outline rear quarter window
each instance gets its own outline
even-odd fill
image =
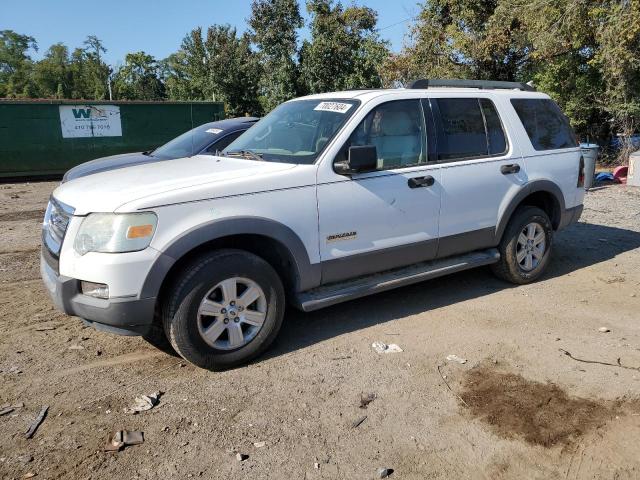
[[[567,148],[572,148],[577,146],[576,138],[567,118],[556,104],[556,103],[549,99],[511,99],[511,102],[523,125],[535,150],[540,151]]]

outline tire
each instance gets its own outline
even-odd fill
[[[553,230],[549,217],[544,211],[536,207],[528,206],[522,206],[515,211],[506,228],[498,248],[500,253],[500,260],[491,266],[493,273],[498,277],[506,281],[516,284],[526,284],[537,280],[544,272],[548,264],[552,250]],[[534,225],[534,240],[525,234],[525,239],[533,241],[524,249],[519,235],[530,225]],[[540,244],[536,247],[536,239],[544,239],[544,249],[541,255]],[[528,264],[527,253],[531,252],[532,263]]]
[[[245,364],[265,351],[275,339],[282,325],[285,307],[284,287],[276,271],[262,258],[245,251],[226,249],[202,255],[186,266],[173,284],[162,310],[162,319],[165,332],[172,346],[181,357],[199,367],[210,370],[222,370]],[[255,301],[244,306],[254,295],[259,295]],[[251,293],[246,297],[242,297],[242,293]]]
[[[156,318],[149,331],[144,335],[142,337],[147,343],[164,352],[175,357],[179,355],[177,353],[169,341],[163,327],[161,318]]]

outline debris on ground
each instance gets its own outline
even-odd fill
[[[449,361],[453,361],[461,364],[465,364],[467,361],[467,359],[462,358],[454,354],[450,354],[445,358]]]
[[[610,332],[610,329],[607,327],[603,327],[605,326],[598,328],[598,331],[602,333],[606,333]]]
[[[124,413],[135,414],[152,409],[156,405],[159,403],[159,399],[163,392],[158,391],[148,395],[141,395],[137,396],[134,400],[134,404],[130,407],[124,409]]]
[[[382,479],[387,478],[392,474],[394,470],[389,468],[379,468],[377,472],[378,478]]]
[[[320,468],[320,464],[317,462],[315,462],[314,465],[314,469],[318,469]]]
[[[33,461],[34,460],[33,456],[32,456],[28,454],[24,454],[26,455],[21,455],[17,457],[18,462],[24,465]]]
[[[441,370],[441,366],[437,364],[437,370],[442,379],[449,391],[451,391],[464,405],[468,407],[468,405],[461,396],[454,391],[449,384],[446,379],[446,375],[443,374]]]
[[[37,474],[33,472],[28,472],[24,474],[22,478],[24,478],[26,479],[35,477]]]
[[[354,429],[360,426],[367,418],[367,416],[366,415],[357,419],[357,420],[352,423],[352,428],[354,428]]]
[[[254,447],[259,448],[265,447],[266,443],[265,441],[261,441],[259,442],[255,442],[253,443]]]
[[[640,366],[634,366],[622,365],[620,356],[617,358],[617,362],[615,364],[610,362],[606,362],[597,360],[593,360],[583,359],[575,357],[569,352],[563,349],[559,349],[563,354],[576,361],[584,363],[599,364],[601,365],[619,367],[624,369],[640,371]]]
[[[41,332],[44,331],[49,331],[54,330],[58,327],[54,326],[41,326],[36,328],[35,327],[35,331]]]
[[[120,430],[115,432],[110,436],[104,449],[107,452],[117,452],[123,449],[127,446],[131,446],[141,444],[144,442],[144,434],[140,431],[134,431]]]
[[[365,396],[361,395],[359,408],[364,409],[366,409],[368,405],[376,399],[376,394],[374,393],[370,393]]]
[[[386,344],[383,342],[377,341],[372,344],[372,348],[378,353],[382,354],[383,353],[399,353],[404,351],[400,348],[397,344]]]
[[[67,348],[70,350],[84,350],[84,347],[80,345],[72,345]]]
[[[32,423],[29,428],[25,434],[26,439],[31,439],[40,425],[44,420],[48,411],[49,406],[45,404],[42,408],[39,414],[36,418]]]
[[[240,462],[242,462],[248,459],[249,457],[249,455],[248,454],[238,453],[236,455],[236,459]]]

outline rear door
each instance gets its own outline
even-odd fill
[[[440,238],[437,257],[442,257],[495,245],[494,234],[500,210],[527,181],[522,155],[508,135],[494,98],[478,96],[457,97],[444,96],[430,98],[436,142],[436,159],[442,170],[442,193],[439,226]]]

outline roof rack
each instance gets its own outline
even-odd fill
[[[472,88],[485,89],[515,89],[525,91],[537,91],[534,87],[525,83],[519,82],[479,80],[445,79],[418,79],[410,83],[408,87],[410,89],[426,89],[432,87]]]

